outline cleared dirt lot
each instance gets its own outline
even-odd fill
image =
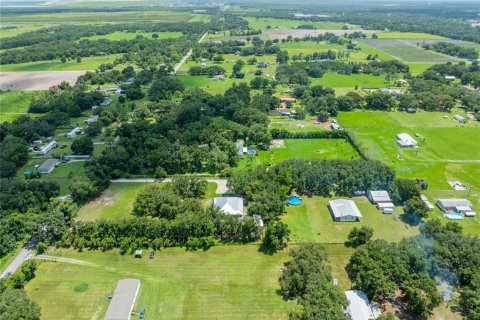
[[[0,72],[0,90],[22,91],[45,90],[64,81],[74,84],[79,76],[85,73],[85,71],[48,71],[44,72]]]
[[[375,32],[372,30],[351,29],[347,30],[323,30],[289,29],[273,29],[271,30],[267,30],[268,35],[272,40],[277,39],[282,40],[280,39],[285,39],[289,36],[292,36],[294,38],[302,38],[306,36],[316,36],[327,33],[332,33],[338,36],[340,36],[344,34],[348,34],[356,32],[361,32],[365,34],[370,35]]]

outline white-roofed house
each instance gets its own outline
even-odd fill
[[[56,147],[57,147],[57,144],[55,140],[53,141],[51,141],[45,146],[40,149],[39,152],[41,155],[45,155],[51,150]]]
[[[214,207],[219,208],[224,214],[231,215],[243,215],[244,212],[243,199],[239,197],[216,197],[218,198],[214,198],[214,204],[213,202]]]
[[[377,319],[381,313],[378,307],[370,305],[367,295],[363,291],[356,290],[345,291],[346,298],[349,302],[349,304],[345,311],[349,314],[352,320],[366,320]]]
[[[401,134],[397,134],[396,139],[397,137],[397,143],[400,147],[405,148],[414,148],[418,146],[418,144],[416,140],[408,134],[406,133],[399,133]]]
[[[69,138],[74,138],[79,134],[82,132],[82,128],[78,127],[77,127],[73,129],[66,135]]]
[[[329,201],[329,206],[330,212],[334,220],[338,222],[344,222],[361,221],[362,216],[354,201],[350,200],[342,199],[337,199]]]

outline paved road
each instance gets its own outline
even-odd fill
[[[19,252],[15,258],[0,275],[0,279],[3,278],[9,274],[13,274],[21,266],[23,262],[33,257],[33,249],[34,245],[29,245],[25,247]]]
[[[111,180],[112,183],[143,183],[162,182],[167,183],[173,181],[169,178],[168,178],[161,180],[155,179],[142,178],[138,179],[119,179]],[[227,180],[225,179],[206,179],[207,181],[212,183],[216,183],[217,185],[216,193],[219,194],[224,194],[228,192],[229,190],[227,186]]]
[[[174,73],[178,73],[177,72],[185,62],[186,62],[193,52],[193,51],[191,48],[187,53],[174,68]],[[204,40],[208,33],[209,32],[205,32],[202,36],[198,41],[198,43],[200,43]]]

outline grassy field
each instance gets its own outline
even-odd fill
[[[453,120],[453,115],[457,113],[462,114],[461,110],[455,110],[449,114],[438,112],[423,112],[415,114],[410,114],[398,112],[364,112],[340,113],[338,117],[339,122],[348,130],[352,132],[360,147],[372,158],[383,162],[394,168],[400,178],[418,178],[425,179],[429,184],[429,189],[424,192],[430,199],[432,203],[441,198],[469,198],[478,212],[480,208],[480,182],[477,178],[480,174],[480,148],[472,148],[472,138],[480,136],[480,122],[471,122],[463,126]],[[408,133],[419,141],[419,149],[401,149],[396,144],[396,134],[403,132]],[[467,233],[480,234],[480,217],[464,219],[461,223]],[[471,190],[463,191],[456,191],[447,182],[457,180],[465,184]],[[443,218],[443,214],[436,208],[431,215]],[[401,156],[403,160],[398,160],[397,155]]]
[[[337,51],[346,50],[346,47],[341,45],[335,44],[331,44],[321,43],[306,41],[302,41],[298,42],[291,42],[279,43],[279,47],[283,50],[287,50],[290,56],[297,55],[301,53],[305,55],[306,54],[311,54],[315,52],[322,52],[326,51],[331,50]]]
[[[280,19],[268,18],[246,17],[242,17],[249,22],[249,26],[253,29],[259,30],[266,30],[268,25],[273,29],[294,29],[301,25],[306,24],[310,24],[314,26],[318,29],[341,29],[344,25],[343,23],[331,22],[326,21],[312,22],[307,22],[299,20]]]
[[[112,183],[110,187],[103,192],[98,198],[91,201],[81,208],[78,215],[77,220],[90,221],[101,219],[115,219],[128,218],[132,217],[131,213],[133,209],[133,204],[139,192],[143,190],[149,183],[130,183]],[[206,205],[211,204],[212,199],[216,196],[215,192],[217,185],[214,183],[208,183],[207,193],[204,200],[202,202]]]
[[[460,59],[444,55],[415,46],[417,45],[412,45],[407,41],[392,39],[363,39],[358,41],[363,44],[384,52],[389,55],[405,62],[414,62],[433,63],[456,62],[460,61]],[[379,59],[383,60],[385,59],[381,58]]]
[[[153,34],[158,34],[158,39],[162,39],[177,38],[182,36],[182,32],[115,32],[109,34],[101,35],[97,35],[88,37],[84,37],[79,40],[85,39],[92,40],[106,39],[115,41],[124,40],[131,40],[135,38],[140,35],[148,39],[152,39]]]
[[[110,54],[112,55],[89,57],[82,58],[82,60],[79,64],[76,60],[70,60],[64,63],[59,60],[51,61],[42,61],[23,63],[17,64],[13,64],[1,65],[0,70],[3,72],[11,72],[34,71],[64,71],[87,70],[94,70],[102,64],[107,63],[112,63],[117,58],[121,56],[121,54]]]
[[[9,122],[13,120],[17,117],[23,114],[27,114],[30,103],[30,101],[36,97],[41,93],[33,91],[24,91],[26,92],[18,91],[14,91],[10,92],[6,91],[2,91],[0,94],[0,103],[1,107],[0,110],[0,123],[7,121]]]
[[[296,158],[311,159],[315,158],[330,159],[336,158],[347,159],[355,159],[359,157],[358,153],[353,148],[347,141],[339,139],[284,139],[285,146],[283,147],[272,148],[268,151],[258,150],[258,156],[245,156],[234,169],[236,171],[243,171],[261,165],[278,163],[288,159]]]
[[[324,131],[325,127],[321,124],[316,121],[315,117],[307,116],[305,120],[296,120],[289,118],[281,116],[270,116],[270,123],[269,128],[272,129],[274,128],[287,130],[291,132],[303,132],[320,131]]]
[[[15,27],[11,27],[5,28],[7,27],[0,28],[0,39],[2,39],[16,36],[17,35],[27,32],[34,31],[44,27],[46,27],[42,25],[33,25],[29,26]]]
[[[25,287],[28,295],[39,304],[43,311],[43,319],[56,320],[73,320],[102,319],[109,303],[108,296],[113,293],[118,280],[129,277],[138,278],[141,282],[140,292],[134,309],[137,313],[142,308],[146,308],[145,319],[284,319],[296,303],[283,301],[277,293],[281,265],[288,259],[287,252],[271,255],[266,255],[258,252],[258,246],[248,246],[228,246],[214,247],[205,252],[187,252],[182,248],[167,249],[157,253],[154,259],[134,259],[131,255],[121,256],[116,251],[106,252],[99,251],[78,253],[66,250],[56,250],[54,255],[90,262],[93,266],[46,262],[41,264],[34,279]]]
[[[291,230],[291,240],[295,243],[301,243],[310,241],[324,243],[344,243],[348,238],[348,234],[354,226],[361,226],[365,225],[370,226],[375,230],[374,234],[374,238],[392,241],[399,241],[403,238],[418,234],[418,228],[406,224],[401,220],[402,208],[396,208],[394,214],[384,214],[373,205],[369,203],[365,197],[353,198],[363,216],[362,222],[334,222],[328,209],[328,201],[333,199],[317,197],[303,197],[303,203],[298,206],[291,206],[287,207],[287,213],[281,218],[287,223]]]
[[[406,32],[389,32],[381,31],[376,33],[379,39],[421,39],[419,40],[428,39],[447,39],[447,38],[440,36],[426,33]]]
[[[391,84],[391,83],[386,82],[384,76],[376,76],[368,74],[353,74],[349,75],[339,74],[331,72],[327,72],[320,78],[311,78],[311,85],[319,85],[336,88],[337,87],[354,87],[358,85],[360,89],[361,87],[371,88],[378,88],[387,86]]]
[[[7,15],[2,16],[2,24],[29,25],[41,25],[46,24],[50,25],[59,24],[75,24],[108,23],[122,23],[146,21],[159,22],[186,22],[193,17],[193,14],[179,12],[151,10],[153,11],[135,11],[113,12],[79,12],[57,13],[50,13]]]

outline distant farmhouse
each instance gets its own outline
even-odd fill
[[[398,145],[403,148],[414,148],[418,146],[418,144],[416,140],[408,134],[406,133],[401,133],[396,136]]]
[[[244,211],[243,199],[239,197],[216,197],[218,198],[214,198],[214,204],[213,202],[214,207],[219,208],[224,214],[231,215],[243,215]]]
[[[340,199],[336,199],[338,200],[333,200],[329,201],[329,206],[330,212],[334,220],[338,222],[342,222],[361,221],[362,216],[354,201],[350,200]]]
[[[89,125],[94,122],[98,121],[99,117],[99,115],[94,115],[90,116],[87,120],[86,118],[85,123]]]
[[[74,138],[79,134],[81,134],[82,130],[82,129],[83,128],[77,127],[73,129],[68,133],[65,135],[69,138]]]
[[[52,172],[58,164],[60,162],[56,159],[48,159],[42,163],[37,169],[37,173],[38,172],[42,174],[48,174]]]
[[[107,106],[114,101],[113,100],[113,99],[109,97],[105,97],[103,101],[100,104],[100,106]]]

